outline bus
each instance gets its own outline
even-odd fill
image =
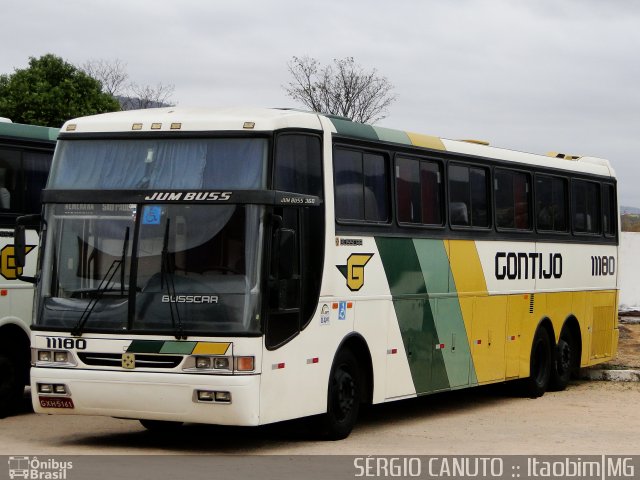
[[[311,416],[319,435],[328,439],[346,438],[354,426],[361,406],[511,380],[524,395],[537,398],[549,389],[563,390],[578,369],[612,359],[618,344],[617,310],[618,220],[615,173],[607,160],[566,154],[536,155],[492,147],[479,141],[451,140],[352,122],[344,118],[286,109],[191,109],[173,108],[103,114],[74,120],[63,125],[43,199],[42,234],[32,337],[31,395],[37,413],[99,415],[140,420],[149,429],[174,428],[185,422],[226,425],[258,425]],[[17,228],[16,245],[25,244]]]
[[[33,284],[21,280],[22,273],[33,276],[35,270],[38,240],[37,225],[29,225],[27,236],[27,264],[24,271],[15,264],[13,240],[13,233],[17,216],[28,214],[39,214],[41,210],[40,194],[45,185],[53,154],[58,129],[13,123],[5,118],[0,118],[0,417],[7,415],[22,397],[25,385],[29,383],[28,375],[31,357],[29,343],[33,298]]]

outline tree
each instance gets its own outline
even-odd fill
[[[171,97],[175,89],[174,85],[159,83],[155,86],[147,85],[142,85],[129,81],[129,75],[126,70],[126,64],[119,60],[92,59],[86,62],[80,67],[83,71],[97,80],[101,83],[103,91],[115,97],[119,102],[122,110],[145,109],[172,105]]]
[[[353,57],[347,57],[343,59],[334,59],[332,64],[322,67],[318,60],[308,57],[298,57],[294,56],[288,64],[288,69],[293,79],[284,88],[289,96],[314,111],[346,117],[358,122],[367,123],[374,123],[386,117],[387,108],[397,99],[392,93],[393,86],[386,77],[379,75],[376,69],[366,71],[356,63]]]
[[[52,54],[48,54],[38,58],[30,57],[28,68],[15,70],[11,75],[6,74],[0,75],[0,116],[11,118],[14,122],[56,127],[60,127],[65,121],[76,117],[120,110],[119,103],[110,95],[102,92],[99,82],[63,59]]]
[[[174,86],[158,83],[155,87],[150,85],[140,85],[132,82],[129,87],[128,96],[120,99],[123,110],[142,109],[153,108],[165,106],[171,106],[171,96],[174,90]]]
[[[124,90],[129,76],[126,70],[126,64],[118,59],[112,61],[108,61],[103,59],[93,59],[85,62],[80,68],[84,72],[100,82],[102,87],[103,92],[107,93],[114,97],[124,94]]]

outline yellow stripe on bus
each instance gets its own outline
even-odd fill
[[[192,353],[192,354],[211,355],[224,355],[227,351],[231,343],[229,342],[224,343],[220,342],[198,342]]]
[[[438,150],[445,151],[446,149],[441,139],[437,137],[409,132],[405,132],[414,146],[423,147]]]

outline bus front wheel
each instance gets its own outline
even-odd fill
[[[352,430],[356,422],[360,405],[362,385],[362,378],[357,360],[352,352],[347,349],[342,349],[334,360],[329,379],[327,406],[327,411],[321,418],[320,425],[322,437],[328,440],[338,440],[346,438]]]
[[[0,352],[0,419],[10,414],[19,404],[24,391],[24,385],[23,378],[24,374],[19,367],[19,363],[15,357]]]

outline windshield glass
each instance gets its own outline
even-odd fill
[[[259,333],[259,287],[263,207],[251,205],[196,205],[174,204],[147,205],[125,204],[66,204],[48,206],[46,214],[47,226],[45,256],[43,263],[39,325],[74,330],[82,323],[82,331],[150,331],[191,334]]]
[[[266,186],[267,139],[261,138],[169,139],[65,140],[58,143],[47,187],[53,189],[148,189],[156,188],[177,189],[260,189]]]

